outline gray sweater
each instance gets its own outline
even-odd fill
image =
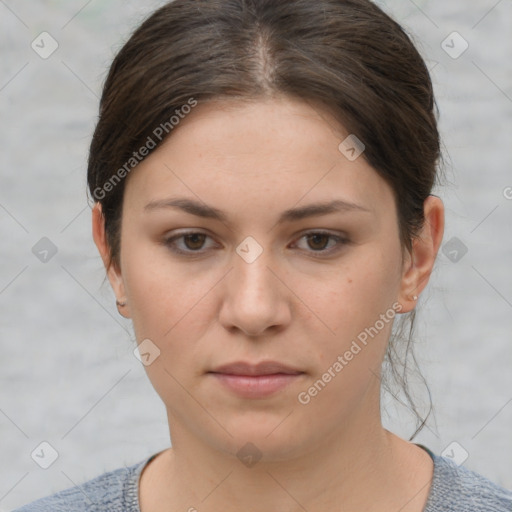
[[[22,512],[140,512],[138,497],[138,487],[139,477],[144,467],[156,454],[132,466],[120,468],[103,474],[79,486],[68,489],[38,500],[13,512]],[[427,503],[423,512],[512,512],[512,492],[497,485],[480,475],[462,466],[458,466],[450,459],[436,455],[422,445],[417,444],[429,453],[435,463],[432,483]]]

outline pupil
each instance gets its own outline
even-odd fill
[[[199,233],[196,234],[188,235],[187,234],[185,238],[187,242],[191,240],[192,238],[192,247],[187,243],[186,244],[189,249],[197,249],[201,247],[202,246],[202,242],[200,238],[200,242],[198,246],[194,244],[197,242],[197,237],[202,237],[205,236]]]
[[[324,234],[317,234],[313,235],[310,235],[309,240],[316,239],[318,242],[318,238],[322,239],[323,237],[324,241],[328,238],[328,236]],[[325,244],[320,244],[323,246],[321,248],[325,248]],[[320,248],[318,246],[317,249],[319,249]],[[311,247],[314,248],[316,247]]]

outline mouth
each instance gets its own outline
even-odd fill
[[[214,371],[207,372],[229,391],[243,398],[264,398],[274,394],[283,389],[303,376],[305,372],[278,362],[272,361],[267,361],[256,364],[252,364],[244,362],[237,362],[217,367]]]
[[[248,362],[239,361],[220,366],[208,373],[215,373],[244,376],[261,376],[278,374],[293,375],[305,373],[297,369],[275,361],[265,361],[255,364],[248,363]]]

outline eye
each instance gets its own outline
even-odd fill
[[[317,253],[328,254],[336,251],[341,249],[344,244],[348,243],[348,239],[328,232],[318,231],[305,233],[299,240],[306,239],[308,247],[309,247],[313,250],[309,252]],[[335,242],[330,249],[325,250],[328,243],[329,239]]]
[[[195,231],[189,231],[164,239],[163,244],[175,253],[185,255],[198,255],[203,254],[207,250],[202,250],[206,239],[212,239],[207,234]],[[318,231],[313,231],[303,235],[299,240],[306,239],[308,247],[310,248],[309,252],[325,254],[329,254],[341,250],[342,246],[348,243],[348,239],[328,232]],[[326,248],[330,240],[336,242],[327,249]],[[176,243],[183,240],[183,245]]]
[[[200,254],[205,251],[200,251],[204,244],[204,240],[211,237],[201,232],[189,231],[191,232],[184,232],[178,235],[164,239],[164,245],[168,247],[172,251],[179,254],[193,254],[195,253]],[[177,241],[183,238],[185,248],[178,248],[176,242]]]

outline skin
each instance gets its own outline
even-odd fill
[[[137,343],[149,337],[161,353],[145,370],[167,408],[172,447],[162,452],[145,468],[140,481],[141,512],[198,510],[203,511],[274,510],[320,512],[329,509],[416,512],[424,510],[434,466],[427,452],[382,428],[380,416],[380,368],[393,325],[389,321],[370,341],[306,406],[296,398],[327,371],[358,335],[399,302],[402,314],[412,309],[429,279],[444,231],[444,208],[440,199],[430,195],[424,204],[426,222],[409,255],[400,245],[396,207],[391,188],[362,157],[350,162],[337,148],[348,133],[323,109],[287,97],[249,102],[213,102],[197,106],[172,132],[172,136],[133,170],[127,179],[122,214],[120,265],[107,268],[109,279],[117,298],[128,302],[119,312],[132,320]],[[221,364],[241,360],[256,362],[271,359],[293,366],[305,372],[282,391],[261,400],[236,397],[207,372]],[[284,210],[339,198],[362,206],[369,211],[350,210],[278,224],[277,219]],[[202,218],[174,208],[145,208],[146,204],[172,197],[187,197],[225,211],[225,221]],[[93,237],[106,266],[109,252],[99,203],[93,209]],[[250,264],[238,255],[235,249],[250,235],[264,251]],[[207,237],[174,240],[176,245],[193,256],[174,254],[163,241],[185,229],[205,233]],[[241,463],[236,454],[248,441],[255,445],[263,457],[251,468]],[[308,241],[304,234],[320,230],[349,238],[345,244],[328,237]]]

